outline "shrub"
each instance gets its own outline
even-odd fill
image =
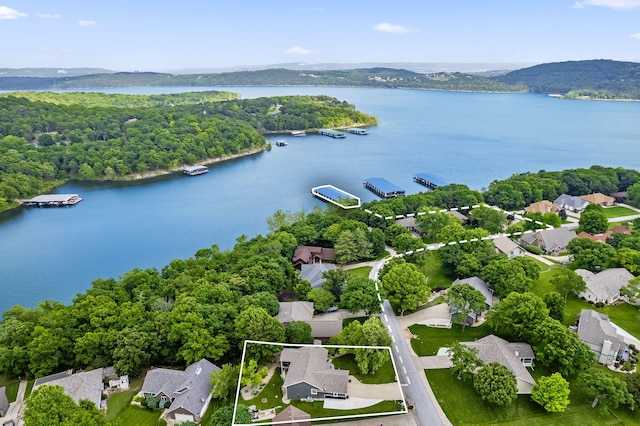
[[[539,255],[541,255],[544,253],[542,249],[536,246],[532,245],[527,245],[525,248],[528,252]]]
[[[604,307],[604,303],[602,302],[597,302],[596,304],[595,302],[595,307],[600,308]]]

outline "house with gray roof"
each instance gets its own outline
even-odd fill
[[[314,309],[313,302],[305,301],[295,301],[293,302],[280,302],[280,308],[276,317],[285,327],[294,321],[302,321],[308,323],[311,327],[312,331],[311,333],[314,338],[328,338],[336,336],[342,329],[342,322],[344,318],[359,316],[359,314],[351,314],[344,309],[340,309],[333,312],[314,314]]]
[[[494,335],[489,335],[472,342],[460,342],[468,347],[477,349],[477,357],[485,363],[496,362],[508,368],[516,376],[518,390],[517,394],[530,394],[533,387],[536,383],[526,367],[533,367],[533,362],[535,358],[534,352],[529,344],[522,342],[509,342]]]
[[[508,237],[504,236],[497,237],[493,241],[495,247],[498,254],[506,254],[509,260],[515,257],[525,255],[525,250]]]
[[[562,209],[578,212],[584,210],[589,203],[589,202],[579,197],[566,194],[562,194],[554,200],[553,204]]]
[[[485,298],[485,309],[478,312],[469,312],[468,316],[465,322],[469,325],[473,324],[483,312],[489,310],[498,299],[494,297],[493,293],[488,284],[476,276],[468,278],[458,279],[452,282],[452,286],[464,284],[469,284],[473,288],[481,292]],[[452,317],[456,317],[456,312],[450,309]]]
[[[159,402],[160,408],[169,405],[165,417],[178,422],[192,421],[199,422],[204,414],[209,404],[211,397],[209,380],[212,372],[221,369],[204,358],[186,367],[184,371],[161,368],[153,369],[147,372],[142,388],[138,395],[145,398],[149,396],[155,397]]]
[[[565,251],[568,244],[571,240],[577,237],[577,235],[575,231],[564,228],[554,228],[552,229],[546,229],[535,232],[527,232],[523,234],[520,240],[521,244],[526,245],[532,245],[541,248],[545,254],[555,255]]]
[[[589,301],[598,302],[609,304],[621,299],[620,289],[625,286],[635,277],[629,271],[624,268],[610,268],[596,274],[586,269],[577,269],[575,272],[582,277],[586,285],[586,290],[579,295]]]
[[[590,309],[583,309],[580,314],[577,332],[580,340],[588,345],[595,354],[598,362],[605,365],[610,365],[614,363],[618,357],[624,358],[625,353],[628,361],[628,348],[624,341],[623,337],[619,335],[616,328],[612,326],[607,315],[602,314]]]
[[[6,416],[9,410],[10,404],[6,395],[6,387],[2,386],[1,388],[0,386],[0,417],[2,417]]]
[[[335,369],[328,359],[328,350],[321,346],[306,346],[299,348],[284,348],[280,355],[280,366],[285,375],[283,386],[283,398],[294,400],[306,399],[321,400],[327,398],[338,398],[343,399],[347,398],[347,389],[350,371]]]
[[[44,377],[36,379],[34,383],[33,390],[35,390],[39,387],[45,385],[59,385],[63,387],[65,393],[67,394],[77,403],[84,399],[88,400],[95,404],[97,408],[101,408],[102,392],[104,388],[103,379],[103,367],[89,371],[83,371],[74,373],[70,370],[54,374]]]
[[[325,263],[315,264],[302,264],[300,273],[299,278],[301,280],[306,280],[310,282],[312,288],[322,287],[326,279],[323,276],[324,272],[337,269],[336,264]]]

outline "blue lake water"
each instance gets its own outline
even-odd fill
[[[69,302],[74,295],[89,288],[93,279],[116,277],[133,268],[162,267],[173,259],[190,257],[199,249],[216,244],[222,249],[230,249],[240,234],[251,236],[267,232],[266,219],[277,209],[297,211],[322,204],[310,195],[311,187],[331,183],[367,201],[377,197],[362,187],[364,178],[383,177],[413,194],[425,189],[411,180],[415,173],[426,172],[450,183],[462,183],[480,191],[492,182],[519,172],[587,167],[594,164],[640,169],[640,102],[596,102],[559,100],[540,95],[459,93],[382,89],[303,87],[227,87],[218,89],[240,92],[244,98],[281,95],[326,94],[355,104],[359,110],[378,116],[380,123],[365,136],[349,135],[345,140],[313,135],[297,138],[286,135],[268,136],[268,140],[285,139],[289,144],[255,156],[212,166],[209,174],[189,178],[179,174],[134,183],[102,184],[70,183],[58,189],[59,193],[80,193],[86,200],[69,209],[20,209],[0,215],[0,312],[18,303],[32,308],[39,300],[50,299]],[[149,94],[195,90],[191,88],[120,88],[104,92]]]

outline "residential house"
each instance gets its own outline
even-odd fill
[[[612,229],[600,234],[590,234],[583,231],[576,236],[579,238],[588,238],[594,241],[601,242],[605,243],[614,233],[621,233],[631,235],[631,230],[622,226],[617,225]]]
[[[300,409],[292,405],[289,405],[272,419],[271,422],[279,424],[283,426],[311,426],[311,421],[310,423],[311,415],[307,413]],[[310,421],[303,421],[308,420]]]
[[[523,342],[509,342],[494,335],[489,335],[472,342],[461,342],[466,346],[477,349],[477,357],[485,363],[496,362],[508,368],[516,376],[518,390],[517,394],[530,394],[533,387],[536,383],[526,367],[533,368],[533,363],[535,356],[530,345]]]
[[[399,219],[396,220],[396,223],[406,228],[410,231],[418,235],[419,236],[423,236],[424,234],[420,228],[417,224],[414,216],[410,216]]]
[[[354,317],[359,314],[350,314],[347,310],[340,309],[333,312],[314,314],[314,309],[313,302],[305,301],[296,301],[292,302],[280,302],[280,308],[276,317],[283,325],[287,326],[294,321],[302,321],[307,323],[311,326],[313,338],[328,338],[336,336],[342,329],[342,322],[344,318]]]
[[[328,350],[321,346],[306,346],[299,348],[284,348],[280,355],[280,367],[285,376],[283,386],[283,397],[290,400],[311,399],[339,398],[343,399],[347,398],[347,389],[350,371],[335,369],[328,359]]]
[[[294,267],[300,269],[302,264],[335,263],[335,249],[322,247],[310,246],[298,246],[295,250],[292,261]]]
[[[3,387],[0,387],[0,417],[2,417],[6,416],[9,410],[10,404],[6,395],[6,389],[3,385]]]
[[[628,348],[624,341],[623,337],[619,335],[616,328],[612,326],[607,315],[602,314],[590,309],[583,309],[580,314],[577,332],[580,340],[588,345],[595,354],[598,362],[605,365],[612,365],[619,357],[628,359]]]
[[[77,403],[83,399],[91,401],[96,407],[101,408],[102,392],[104,390],[103,375],[103,368],[100,368],[92,370],[73,373],[72,370],[69,370],[44,377],[36,379],[34,383],[33,390],[35,390],[41,386],[46,385],[59,385],[63,387],[65,393],[69,395]]]
[[[161,368],[149,370],[147,373],[139,395],[143,397],[153,396],[159,401],[160,407],[170,405],[165,415],[167,419],[183,422],[187,421],[199,422],[207,409],[211,398],[209,380],[212,372],[220,370],[220,368],[203,358],[187,367],[184,371]]]
[[[609,304],[615,302],[621,298],[620,290],[634,277],[629,271],[624,268],[610,268],[596,274],[590,271],[583,269],[577,269],[575,272],[582,277],[586,285],[586,290],[579,295],[589,301],[598,302]]]
[[[457,279],[452,283],[452,287],[456,285],[468,284],[475,289],[481,292],[485,298],[485,307],[482,311],[476,312],[469,312],[469,313],[465,322],[467,325],[471,325],[476,322],[483,312],[489,310],[498,299],[493,296],[493,293],[488,284],[476,276],[463,279]],[[452,317],[456,317],[457,313],[453,311],[450,306],[450,312]]]
[[[558,206],[554,205],[551,201],[547,200],[543,200],[531,204],[523,209],[525,213],[538,213],[545,214],[550,212],[557,213],[561,210]]]
[[[592,204],[599,204],[603,206],[613,206],[615,203],[615,197],[605,195],[601,193],[592,193],[594,194],[585,195],[578,197]]]
[[[459,210],[457,210],[451,209],[453,210],[449,210],[448,213],[461,220],[463,224],[467,224],[469,223],[469,219],[466,215],[462,214]]]
[[[320,287],[324,284],[325,280],[322,276],[324,272],[337,269],[336,265],[327,263],[316,263],[312,264],[301,264],[301,271],[299,277],[300,280],[308,280],[311,284],[312,288],[316,288]]]
[[[565,251],[568,244],[571,240],[577,237],[576,232],[565,228],[554,228],[552,229],[546,229],[533,232],[528,232],[523,234],[520,241],[524,245],[532,245],[541,248],[545,254],[555,255]]]
[[[553,203],[561,209],[569,210],[576,212],[582,211],[590,203],[580,198],[581,197],[566,195],[568,194],[561,194]]]
[[[508,237],[504,236],[497,237],[493,241],[495,247],[498,254],[505,254],[510,259],[519,256],[525,255],[525,250],[512,240]]]
[[[624,192],[616,192],[609,195],[614,198],[616,203],[626,203],[628,196],[626,191],[622,191]]]

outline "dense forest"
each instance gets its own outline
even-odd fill
[[[422,89],[430,90],[489,92],[528,92],[550,94],[559,94],[569,98],[604,99],[640,99],[640,63],[605,60],[586,60],[543,64],[491,77],[455,72],[418,73],[402,69],[386,68],[369,68],[346,70],[325,70],[305,71],[282,69],[203,74],[123,73],[108,73],[55,77],[0,77],[0,90],[33,90],[78,89],[138,86],[205,86],[228,85],[268,86],[272,85],[289,86],[339,86]]]
[[[262,133],[268,132],[377,124],[376,118],[357,111],[347,102],[324,96],[302,96],[220,101],[236,96],[228,93],[201,92],[188,94],[141,96],[86,93],[70,93],[60,94],[33,92],[24,97],[19,93],[0,96],[0,201],[28,198],[68,180],[105,180],[128,179],[132,175],[161,170],[172,170],[204,160],[219,158],[268,147]]]

